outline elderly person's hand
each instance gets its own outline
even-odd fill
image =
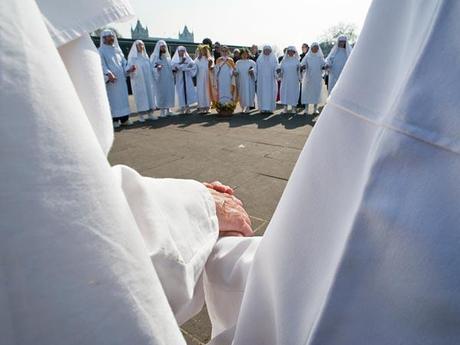
[[[251,221],[247,213],[243,207],[243,203],[233,195],[233,190],[229,187],[217,182],[212,183],[205,183],[209,190],[215,201],[217,215],[219,223],[219,228],[220,236],[226,237],[227,236],[233,236],[248,237],[253,235],[253,231],[251,227]],[[226,192],[225,191],[231,192],[231,194]]]

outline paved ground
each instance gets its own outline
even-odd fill
[[[141,124],[137,122],[132,126],[117,130],[114,145],[109,157],[112,164],[122,163],[131,166],[145,176],[195,179],[201,181],[211,181],[218,180],[235,188],[237,196],[242,199],[253,222],[257,235],[262,235],[274,211],[300,152],[314,124],[312,116],[298,115],[280,115],[279,111],[273,115],[262,115],[255,112],[251,114],[237,114],[230,118],[220,118],[214,114],[208,115],[179,115]],[[189,344],[204,344],[209,340],[210,326],[206,310],[181,327]]]

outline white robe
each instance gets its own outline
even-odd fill
[[[232,91],[234,84],[234,78],[233,74],[234,70],[229,64],[223,62],[219,64],[216,64],[215,69],[215,75],[217,84],[218,94],[218,101],[223,104],[231,102],[235,99]]]
[[[258,106],[260,110],[274,112],[276,108],[276,98],[278,90],[277,79],[277,72],[278,64],[275,58],[273,59],[266,57],[262,54],[257,61],[257,94]]]
[[[300,62],[297,58],[293,57],[285,57],[280,65],[281,72],[280,75],[281,79],[280,94],[280,100],[281,104],[295,106],[297,105],[299,96],[300,88],[300,80],[301,76],[300,71]]]
[[[108,345],[129,344],[185,344],[178,325],[201,309],[204,297],[202,273],[217,239],[218,225],[212,197],[202,184],[194,181],[142,177],[127,166],[110,167],[106,157],[114,140],[99,54],[87,33],[114,20],[125,18],[132,12],[128,5],[119,0],[83,0],[76,3],[47,0],[35,0],[6,0],[1,3],[0,20],[5,27],[15,27],[4,38],[1,45],[13,56],[22,57],[3,65],[0,81],[0,98],[2,116],[15,113],[0,125],[0,145],[3,162],[0,168],[0,215],[3,226],[0,239],[0,344],[30,345],[35,344],[57,345],[98,344]],[[233,270],[239,266],[238,256],[228,254],[225,259]],[[229,272],[218,270],[221,276],[210,277],[222,285]],[[17,43],[31,37],[28,53],[23,55],[24,47]],[[74,19],[89,26],[76,25]],[[226,264],[215,259],[214,264]]]
[[[155,59],[152,61],[152,65],[154,73],[155,85],[157,107],[161,109],[172,108],[175,106],[175,92],[174,77],[173,73],[170,59],[162,55],[161,59]],[[155,65],[162,65],[161,71],[156,68],[155,69]]]
[[[178,101],[178,106],[183,107],[192,105],[197,102],[197,95],[195,87],[192,79],[196,74],[197,68],[194,62],[191,60],[184,64],[175,63],[172,67],[178,70],[174,73],[175,75],[175,85],[176,93]]]
[[[420,1],[374,0],[358,42],[328,103],[311,133],[259,248],[250,271],[233,345],[328,345],[361,344],[384,345],[397,344],[450,345],[459,344],[460,334],[460,255],[460,136],[459,58],[460,1]]]
[[[242,59],[236,62],[236,71],[238,72],[237,81],[238,92],[239,100],[241,107],[250,107],[254,106],[255,102],[255,80],[257,76],[256,73],[256,63],[252,60],[244,60]],[[251,76],[249,73],[249,68],[252,68],[254,75]]]
[[[319,53],[315,54],[311,53],[305,56],[301,63],[301,66],[307,66],[303,73],[302,87],[301,104],[319,104],[325,101],[324,91],[323,87],[324,83],[322,75],[324,74],[322,69],[325,65],[325,60]]]
[[[329,66],[329,76],[328,87],[329,93],[331,93],[336,83],[339,78],[346,63],[348,59],[348,55],[345,48],[338,48],[335,55],[327,58],[326,62]]]
[[[153,71],[151,63],[149,59],[145,57],[139,55],[131,60],[128,64],[128,69],[133,65],[137,66],[135,72],[130,73],[130,77],[132,90],[135,98],[136,106],[138,112],[142,112],[154,109],[155,105]]]
[[[127,62],[122,52],[119,48],[113,46],[109,46],[102,43],[99,49],[103,71],[103,74],[106,75],[110,72],[116,76],[117,80],[114,82],[106,82],[106,88],[112,116],[114,118],[122,117],[130,114],[130,110],[128,96],[128,91],[126,79],[127,73]]]
[[[202,57],[201,59],[197,58],[195,59],[195,63],[197,67],[196,84],[198,107],[203,108],[208,108],[211,106],[210,83],[210,77],[212,72],[209,69],[209,63],[207,57]]]

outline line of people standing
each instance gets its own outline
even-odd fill
[[[309,114],[309,105],[313,105],[313,114],[318,113],[318,105],[326,102],[327,94],[322,75],[327,71],[329,75],[329,92],[332,90],[349,56],[351,49],[345,36],[340,36],[326,60],[318,43],[312,43],[310,48],[304,43],[301,59],[294,45],[286,48],[284,56],[278,61],[270,45],[264,46],[260,54],[256,45],[249,50],[245,48],[234,51],[232,58],[229,48],[216,43],[212,52],[208,44],[199,45],[195,59],[191,58],[185,47],[179,46],[171,59],[166,41],[158,41],[151,56],[147,54],[144,43],[138,39],[133,44],[126,60],[111,29],[101,32],[101,44],[99,48],[110,106],[115,127],[131,123],[126,77],[130,76],[132,89],[140,122],[144,122],[147,117],[152,120],[159,119],[153,112],[159,108],[161,117],[172,115],[171,110],[178,105],[181,113],[190,113],[191,106],[198,104],[198,113],[207,114],[214,104],[235,104],[239,102],[243,112],[247,113],[257,105],[261,113],[272,113],[276,110],[277,96],[284,107],[282,113],[294,112],[299,102],[306,107],[302,114]]]

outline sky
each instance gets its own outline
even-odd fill
[[[133,6],[137,16],[144,26],[148,26],[150,36],[177,38],[178,32],[186,25],[194,32],[196,43],[207,37],[224,44],[249,46],[255,43],[259,45],[269,43],[281,47],[292,45],[300,47],[303,42],[311,43],[319,38],[326,29],[340,22],[355,24],[359,31],[363,25],[371,0],[231,0],[227,1],[205,0],[170,0],[166,1],[152,0],[130,0]],[[124,37],[130,37],[130,27],[135,25],[136,20],[115,26]]]

